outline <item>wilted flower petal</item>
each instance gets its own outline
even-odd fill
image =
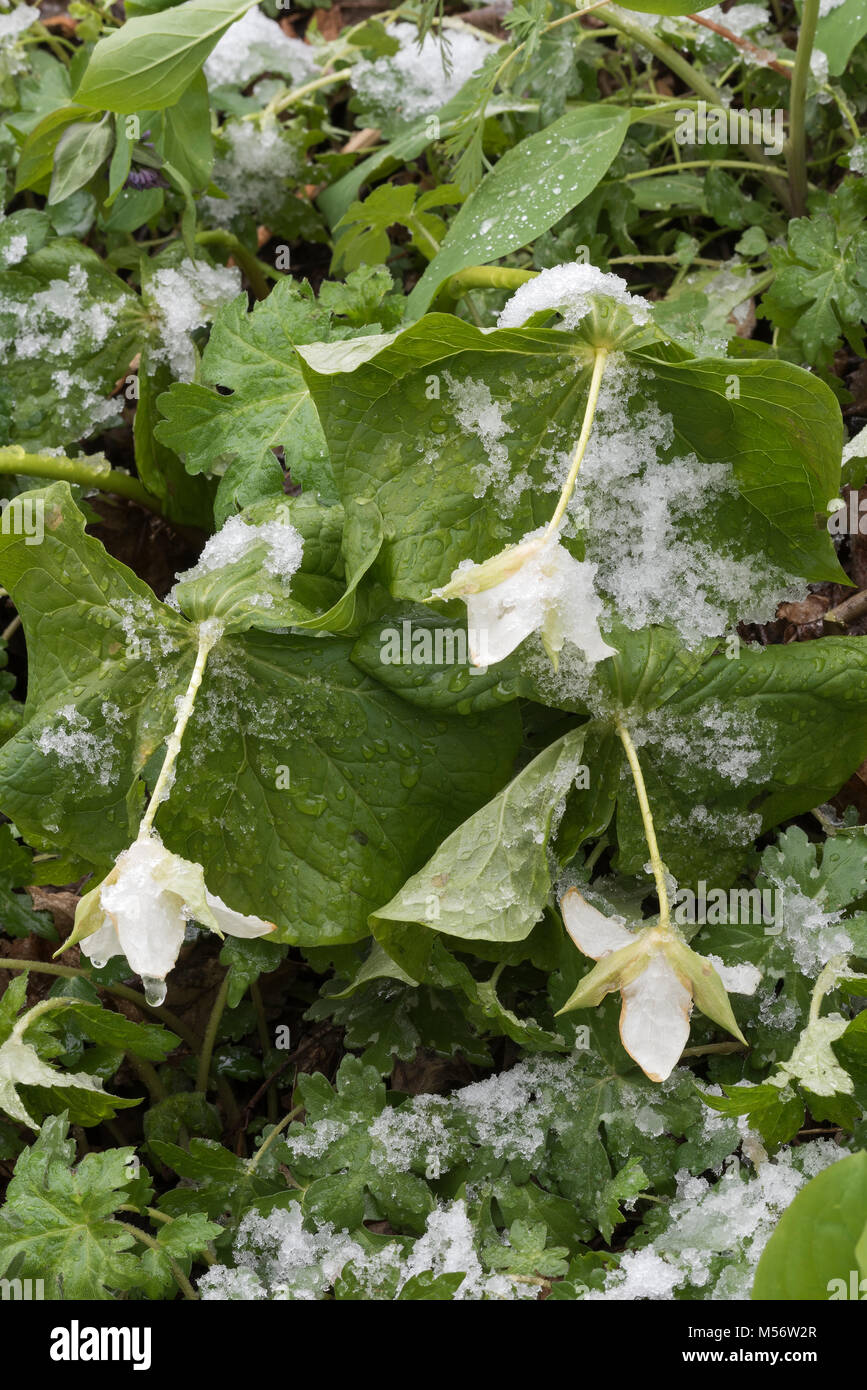
[[[447,585],[433,593],[436,598],[462,597],[466,603],[471,657],[474,665],[494,664],[504,659],[534,631],[539,631],[554,662],[567,639],[576,645],[590,662],[597,662],[616,653],[603,639],[598,625],[603,608],[594,587],[596,565],[575,559],[563,545],[556,533],[546,538],[545,527],[481,565],[465,565],[458,568]]]
[[[692,992],[668,961],[663,951],[659,950],[651,954],[644,969],[630,984],[623,984],[620,1035],[624,1047],[651,1080],[659,1082],[667,1078],[677,1063],[688,1040],[692,1005]]]
[[[239,914],[206,888],[202,866],[166,850],[158,836],[153,832],[139,838],[119,856],[107,878],[79,902],[73,934],[64,947],[80,941],[82,950],[99,968],[112,956],[124,955],[133,971],[147,981],[162,981],[175,963],[184,939],[187,920],[193,919],[221,934],[256,938],[275,929],[273,924],[255,916]]]

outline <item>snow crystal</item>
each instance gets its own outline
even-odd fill
[[[244,559],[254,547],[261,545],[266,547],[263,570],[287,585],[301,563],[303,551],[303,538],[291,524],[277,519],[253,525],[237,514],[228,518],[220,530],[207,541],[195,566],[176,577],[182,582],[193,581],[217,570],[233,565]]]
[[[628,308],[637,324],[648,323],[650,315],[648,306],[644,300],[629,293],[625,281],[617,275],[600,271],[597,267],[583,263],[573,263],[544,270],[536,277],[522,285],[507,302],[498,318],[498,328],[520,327],[531,316],[541,311],[560,309],[565,329],[575,328],[591,309],[591,296],[603,295]]]
[[[10,44],[14,42],[18,36],[29,28],[41,18],[39,10],[34,6],[23,4],[7,13],[0,11],[0,45]]]
[[[405,1172],[418,1165],[423,1167],[427,1177],[432,1180],[441,1176],[454,1159],[455,1139],[444,1118],[451,1109],[449,1101],[441,1096],[423,1094],[414,1098],[412,1102],[399,1108],[386,1107],[369,1127],[368,1133],[378,1144],[371,1157],[381,1172],[389,1169]]]
[[[226,196],[222,198],[210,196],[201,200],[209,220],[224,227],[243,214],[252,214],[261,222],[276,213],[285,196],[286,180],[297,174],[302,166],[299,154],[283,133],[278,123],[261,127],[254,123],[239,120],[227,123],[222,133],[229,149],[217,155],[213,172],[213,182]]]
[[[803,892],[797,882],[792,877],[778,878],[768,875],[776,889],[776,908],[774,922],[775,943],[777,950],[785,953],[790,964],[808,978],[815,979],[825,964],[835,955],[846,955],[853,952],[854,946],[849,933],[841,922],[843,911],[827,912],[823,910],[821,897],[810,897]]]
[[[687,715],[663,706],[651,712],[632,727],[632,737],[637,748],[649,744],[665,758],[674,759],[683,769],[696,769],[696,786],[701,785],[705,770],[712,770],[737,787],[749,779],[760,780],[761,764],[767,750],[758,712],[749,708],[730,709],[716,701],[711,701]]]
[[[402,1244],[395,1241],[370,1254],[346,1230],[338,1231],[328,1222],[313,1231],[305,1230],[300,1204],[262,1216],[249,1211],[241,1223],[234,1251],[237,1269],[214,1265],[198,1283],[203,1301],[240,1300],[310,1301],[324,1298],[349,1263],[369,1298],[375,1298],[384,1280],[391,1274],[398,1292],[410,1278],[422,1273],[463,1273],[465,1277],[453,1297],[458,1300],[537,1298],[538,1290],[532,1286],[513,1283],[507,1276],[485,1274],[475,1247],[475,1232],[463,1199],[442,1205],[428,1216],[425,1233],[405,1253]]]
[[[482,64],[492,48],[483,38],[463,30],[448,29],[443,37],[427,34],[419,47],[416,26],[405,21],[386,25],[387,34],[399,42],[400,48],[396,53],[371,60],[360,58],[353,66],[350,77],[353,88],[372,113],[393,114],[410,120],[439,109],[457,93]],[[444,56],[449,72],[444,71]]]
[[[509,404],[495,401],[487,384],[469,377],[458,379],[444,370],[443,375],[451,398],[455,404],[457,421],[464,431],[477,437],[485,449],[489,463],[488,469],[478,464],[475,468],[478,484],[475,495],[481,497],[492,484],[500,490],[509,484],[510,463],[506,447],[501,441],[503,436],[511,432],[511,427],[504,418],[504,413],[509,411]]]
[[[73,777],[76,782],[95,776],[101,787],[111,783],[118,754],[113,741],[112,729],[107,728],[101,733],[93,731],[89,719],[70,704],[60,708],[57,713],[58,723],[42,728],[35,745],[44,756],[55,755],[61,767],[74,769]],[[120,709],[104,701],[102,708],[106,723],[116,727],[122,718]]]
[[[705,957],[715,968],[726,990],[731,993],[751,995],[755,992],[762,979],[762,972],[755,966],[748,963],[731,966],[727,965],[717,956],[710,954]]]
[[[604,1290],[585,1293],[584,1301],[664,1300],[674,1298],[674,1291],[688,1285],[700,1291],[699,1297],[715,1301],[749,1299],[755,1267],[782,1214],[808,1179],[848,1154],[828,1140],[819,1140],[782,1153],[774,1160],[767,1160],[745,1181],[736,1168],[728,1169],[720,1180],[713,1184],[680,1171],[676,1195],[668,1209],[668,1224],[646,1247],[623,1254],[618,1268],[607,1274]]]
[[[160,343],[152,348],[154,362],[167,362],[173,373],[179,380],[188,381],[195,375],[196,355],[191,333],[212,321],[219,308],[233,299],[241,290],[240,272],[235,268],[213,267],[204,262],[186,260],[176,269],[158,269],[148,285],[149,297],[156,310]]]
[[[17,234],[12,236],[7,244],[0,253],[7,267],[17,264],[26,257],[28,250],[28,243],[26,234]]]
[[[609,598],[619,618],[632,630],[667,622],[676,626],[685,642],[690,646],[727,630],[733,612],[746,623],[771,619],[780,601],[801,596],[804,584],[763,559],[760,566],[749,555],[704,539],[715,531],[715,510],[738,493],[732,466],[722,461],[704,462],[694,455],[673,456],[677,446],[673,420],[645,395],[650,376],[614,354],[604,375],[593,429],[569,510],[585,538],[587,559],[598,565],[597,590]],[[572,450],[565,449],[551,467],[550,487],[559,490],[568,469]]]
[[[313,51],[309,45],[284,33],[279,24],[262,13],[258,7],[253,7],[224,33],[204,64],[204,72],[210,87],[230,85],[245,87],[255,78],[266,73],[278,74],[288,78],[293,85],[299,85],[316,72]]]
[[[861,175],[867,175],[867,137],[865,137],[855,143],[848,152],[848,161],[849,169],[854,173]]]

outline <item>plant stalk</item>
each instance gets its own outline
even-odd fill
[[[615,723],[634,781],[659,902],[659,926],[667,931],[671,929],[670,907],[665,867],[659,851],[651,808],[641,768],[633,740],[627,727],[620,718],[616,718]]]
[[[807,82],[818,23],[820,0],[804,0],[792,81],[787,151],[791,212],[793,216],[803,216],[806,210],[808,184],[807,179],[805,114]]]

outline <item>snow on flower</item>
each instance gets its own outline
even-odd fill
[[[139,837],[119,858],[104,881],[81,899],[76,913],[74,933],[63,949],[77,941],[96,968],[101,968],[111,957],[124,954],[132,970],[143,979],[150,1002],[160,1002],[165,996],[165,977],[175,964],[184,939],[186,924],[191,918],[221,935],[249,938],[261,936],[275,929],[275,925],[258,917],[235,912],[205,886],[203,866],[168,851],[154,831]]]
[[[621,918],[605,916],[573,888],[565,894],[560,904],[567,932],[580,950],[599,964],[587,975],[561,1011],[599,1004],[607,993],[620,989],[622,1000],[620,1034],[624,1047],[651,1080],[662,1083],[672,1073],[688,1040],[693,1002],[711,1019],[745,1042],[733,1016],[725,987],[716,969],[707,959],[690,950],[669,928],[649,927],[633,933]],[[756,980],[737,977],[731,987],[738,992],[751,993]]]
[[[594,588],[595,564],[576,560],[564,547],[557,534],[548,535],[543,527],[482,564],[465,561],[453,572],[450,582],[432,595],[444,599],[460,597],[466,602],[471,662],[477,667],[502,661],[526,638],[538,630],[553,663],[567,640],[582,650],[587,660],[595,663],[615,653],[603,639],[598,625],[603,608]]]

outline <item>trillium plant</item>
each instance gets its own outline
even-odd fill
[[[151,0],[72,5],[0,4],[0,835],[0,1285],[32,1301],[861,1300],[867,1287],[867,598],[861,503],[867,490],[867,21],[862,0],[540,3],[464,8],[417,0],[390,9],[293,9],[265,0]],[[86,1359],[80,1323],[54,1359]]]

